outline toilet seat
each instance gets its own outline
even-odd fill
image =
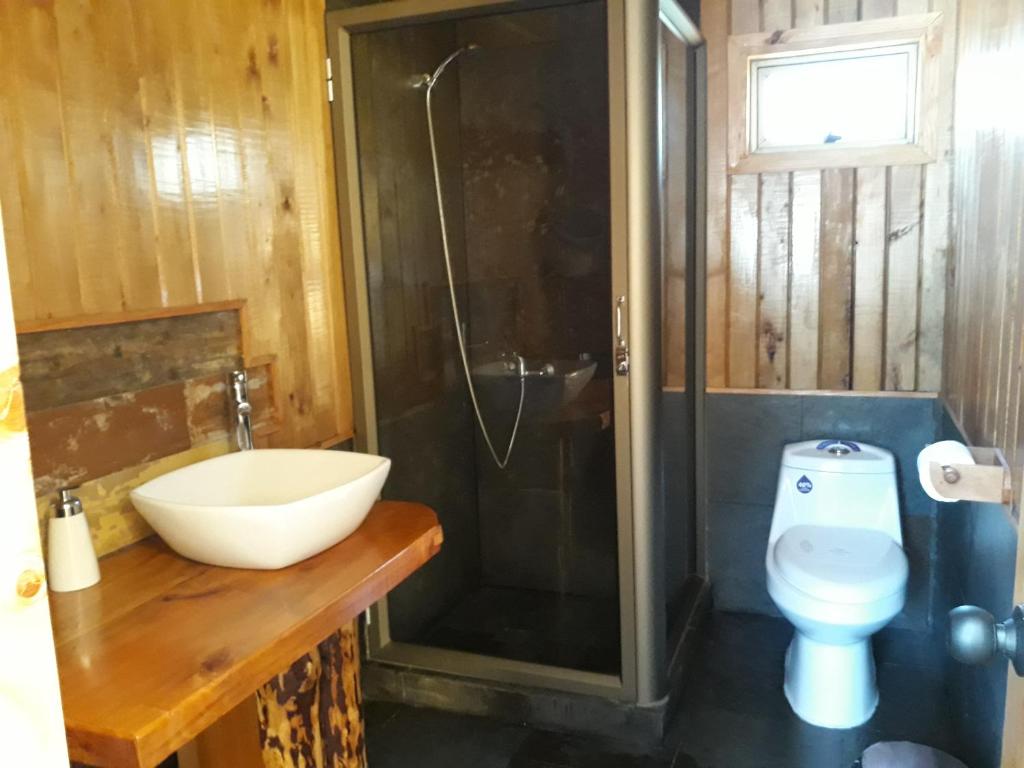
[[[906,555],[900,546],[885,533],[869,529],[798,525],[787,530],[774,544],[772,557],[779,576],[798,590],[820,600],[836,603],[851,604],[873,603],[900,592],[905,588],[908,572]]]

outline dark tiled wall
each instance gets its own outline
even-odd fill
[[[680,391],[663,391],[662,396],[662,463],[665,561],[665,594],[669,626],[683,616],[686,580],[695,572],[696,539],[695,522],[695,480],[693,446],[693,405],[689,393]]]
[[[988,610],[1000,621],[1012,611],[1017,532],[1004,510],[1000,505],[966,502],[939,505],[937,530],[938,580],[936,615],[937,628],[945,635],[947,611],[960,604],[973,604]],[[972,768],[996,768],[999,764],[1006,689],[1007,663],[1001,659],[981,667],[967,667],[948,657],[948,679],[956,711],[952,713],[962,754]],[[944,411],[940,427],[940,438],[968,442]]]
[[[707,539],[710,582],[716,609],[779,615],[766,590],[764,561],[772,516],[781,452],[786,443],[825,437],[855,440],[890,449],[896,457],[904,541],[910,567],[907,604],[892,626],[927,631],[932,615],[935,549],[936,506],[921,489],[916,476],[916,454],[925,444],[936,441],[938,400],[915,397],[886,397],[710,394],[706,400],[708,488]]]

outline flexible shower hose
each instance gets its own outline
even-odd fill
[[[519,400],[515,419],[507,447],[502,457],[497,451],[488,430],[479,405],[469,363],[455,288],[441,180],[432,109],[432,91],[439,77],[450,62],[467,49],[460,49],[444,60],[431,77],[426,82],[426,109],[430,148],[445,266],[457,342],[463,370],[476,420],[491,455],[498,468],[504,470],[508,464],[516,438],[522,414],[525,397],[525,383],[526,375],[525,362],[520,355],[517,360],[517,371],[519,379]]]

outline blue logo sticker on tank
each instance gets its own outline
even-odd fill
[[[842,445],[854,452],[861,452],[861,448],[857,443],[850,441],[829,439],[822,441],[817,444],[816,449],[820,451],[825,450],[836,445]]]
[[[803,494],[809,494],[813,489],[813,484],[809,478],[804,474],[797,482],[797,490]]]

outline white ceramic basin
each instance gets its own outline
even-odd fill
[[[366,517],[379,494],[391,467],[389,458],[343,451],[287,449],[261,449],[227,454],[172,471],[132,490],[130,499],[143,517],[170,547],[183,556],[212,565],[259,569],[281,569],[329,548],[355,531]]]

